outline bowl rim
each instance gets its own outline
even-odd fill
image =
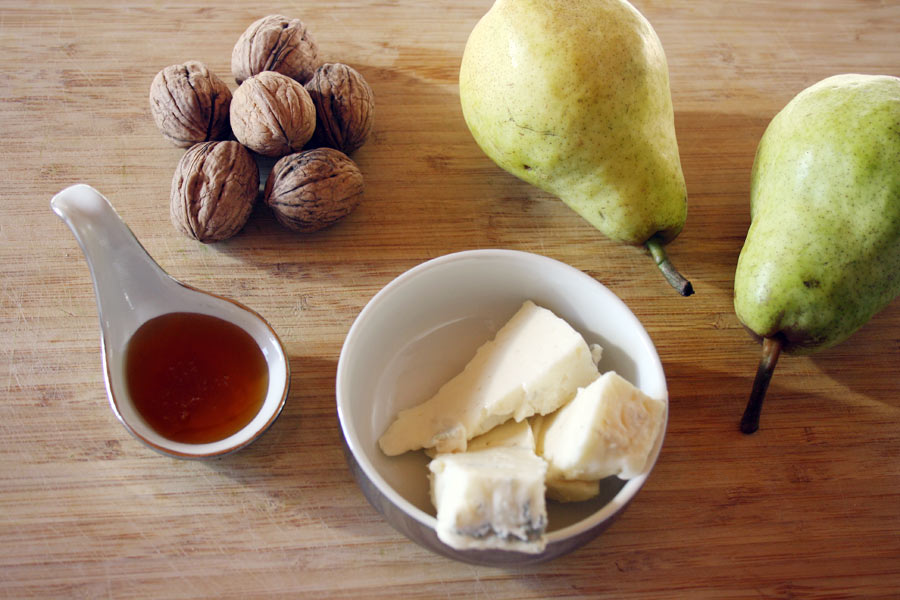
[[[534,261],[568,272],[575,277],[586,279],[613,303],[619,304],[634,321],[641,344],[648,348],[654,367],[663,381],[666,406],[662,428],[652,454],[643,473],[627,481],[611,500],[601,508],[587,517],[546,534],[547,546],[584,533],[604,524],[624,509],[643,486],[655,466],[662,448],[668,424],[669,409],[668,388],[663,367],[656,348],[640,320],[622,300],[598,280],[577,268],[559,260],[540,254],[519,250],[497,248],[465,250],[446,254],[421,262],[400,274],[376,292],[359,313],[348,331],[339,356],[335,380],[336,404],[340,428],[346,444],[363,473],[382,494],[407,515],[421,524],[434,530],[437,523],[436,518],[420,509],[396,491],[376,469],[364,451],[344,405],[346,396],[344,390],[349,375],[347,362],[353,349],[353,342],[365,325],[369,313],[374,312],[377,306],[387,301],[396,290],[425,271],[440,267],[447,263],[468,260],[478,257],[489,257],[517,261]]]

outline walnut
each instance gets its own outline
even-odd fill
[[[374,106],[374,98],[371,88],[359,72],[347,65],[339,63],[326,63],[317,69],[311,80],[305,86],[315,104],[317,121],[312,145],[333,147],[347,154],[351,153],[363,145],[373,126]]]
[[[200,143],[186,151],[179,163],[172,181],[170,211],[171,219],[176,228],[189,237],[205,243],[224,240],[236,234],[248,220],[259,189],[259,172],[255,160],[242,145],[234,141]]]
[[[300,83],[280,73],[265,71],[244,81],[234,93],[230,109],[231,128],[237,140],[255,152],[269,157],[279,157],[301,150],[311,137],[315,127],[315,109],[309,94]]]
[[[169,66],[158,73],[151,84],[149,98],[152,115],[159,129],[165,137],[177,146],[188,147],[199,142],[218,139],[227,133],[229,112],[232,95],[226,84],[202,63],[195,61],[190,61],[183,64]]]
[[[364,187],[362,174],[355,162],[340,151],[330,148],[319,148],[285,156],[275,163],[266,183],[264,194],[265,203],[272,209],[278,221],[285,226],[296,231],[311,232],[330,226],[347,216],[361,201]]]
[[[252,76],[265,71],[276,71],[304,83],[310,79],[318,64],[318,46],[302,21],[279,15],[269,15],[258,20],[251,24],[240,37],[233,49],[231,61],[232,72],[238,84]]]

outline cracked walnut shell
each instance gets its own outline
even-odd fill
[[[270,15],[253,22],[239,38],[232,51],[231,64],[232,73],[238,84],[252,76],[265,71],[276,71],[304,83],[310,79],[318,64],[318,46],[302,21],[279,15]]]
[[[149,97],[151,112],[157,126],[164,136],[177,146],[188,147],[196,143],[218,139],[226,133],[228,128],[229,110],[232,95],[226,84],[202,63],[195,61],[189,61],[183,64],[172,65],[160,71],[152,81]]]
[[[230,109],[231,128],[237,140],[252,150],[265,156],[278,157],[300,151],[312,136],[316,124],[315,108],[308,93],[300,83],[284,75],[271,71],[265,71],[244,81],[234,93]]]
[[[264,194],[265,203],[272,209],[277,220],[286,227],[301,232],[313,232],[334,224],[350,214],[361,201],[364,187],[362,174],[355,162],[340,151],[330,148],[318,148],[283,157],[274,165],[266,183]]]
[[[374,112],[374,96],[370,87],[360,73],[348,65],[340,63],[326,63],[317,69],[311,80],[305,86],[316,108],[316,128],[312,138],[313,145],[333,147],[349,155],[363,145],[372,129]]]
[[[170,208],[171,219],[176,228],[189,237],[205,243],[220,241],[233,236],[244,226],[249,217],[259,189],[259,172],[255,160],[242,145],[234,141],[203,142],[190,148],[181,158],[172,181]]]

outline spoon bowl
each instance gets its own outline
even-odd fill
[[[180,282],[168,275],[149,255],[103,195],[89,185],[79,184],[60,191],[51,201],[51,208],[71,229],[83,251],[89,266],[96,297],[101,334],[101,349],[103,373],[110,406],[118,419],[133,436],[154,450],[180,458],[211,458],[224,455],[244,447],[259,437],[275,420],[283,408],[289,388],[290,366],[283,344],[271,326],[256,312],[233,300],[205,292]],[[126,358],[129,341],[139,328],[152,319],[170,313],[192,313],[213,316],[235,325],[251,336],[263,355],[268,371],[268,385],[259,411],[242,428],[222,439],[201,443],[176,442],[159,433],[138,411],[126,380]]]

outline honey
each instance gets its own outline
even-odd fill
[[[144,323],[131,338],[126,349],[125,370],[127,388],[137,411],[150,427],[167,439],[187,443],[208,443],[223,439],[240,430],[251,421],[261,408],[268,388],[268,368],[264,355],[252,336],[236,325],[216,317],[195,313],[178,312],[161,315]]]

